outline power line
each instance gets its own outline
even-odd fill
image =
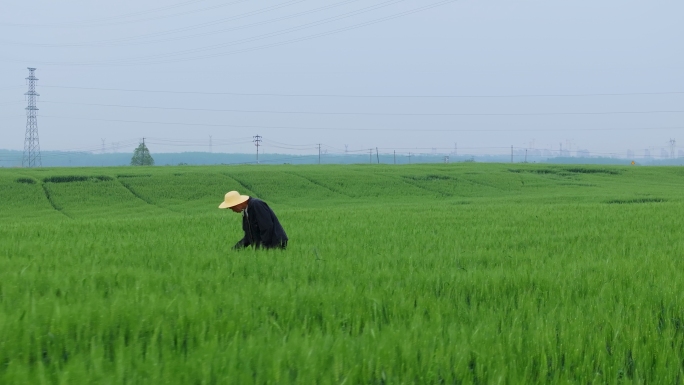
[[[46,150],[49,151],[59,151],[71,153],[93,153],[101,150],[101,147],[89,146],[85,146],[83,147],[79,147],[67,149],[57,150]],[[112,142],[112,144],[106,147],[107,150],[112,151],[116,149],[122,148],[138,144],[139,140],[135,139],[136,140],[131,140],[116,142]],[[42,154],[42,158],[43,157],[47,156]]]
[[[99,22],[92,25],[86,25],[82,27],[91,27],[110,26],[132,24],[156,20],[166,19],[181,16],[208,11],[232,5],[249,1],[250,0],[238,0],[232,2],[220,4],[198,9],[190,10],[178,13],[166,15],[163,15],[145,18],[132,20],[116,22],[109,22],[105,23]],[[197,0],[200,1],[205,1],[203,0]],[[73,26],[76,27],[81,27],[77,26]]]
[[[42,87],[68,89],[107,91],[128,92],[153,93],[180,94],[205,95],[247,96],[289,97],[315,97],[338,98],[523,98],[546,97],[587,97],[610,96],[627,96],[670,95],[684,95],[684,91],[656,92],[636,92],[614,93],[591,93],[569,94],[520,94],[498,95],[363,95],[341,94],[292,94],[270,93],[246,93],[224,92],[181,91],[150,90],[134,89],[99,88],[91,87],[58,86],[42,85]]]
[[[130,59],[114,60],[119,62],[136,61],[143,61],[161,59],[209,51],[232,46],[256,41],[291,33],[325,24],[358,15],[402,2],[407,0],[388,0],[381,3],[350,12],[293,27],[288,28],[251,37],[242,39],[234,40],[230,42],[201,47],[185,50],[160,54],[151,55]]]
[[[310,40],[321,37],[335,34],[379,23],[420,12],[458,1],[459,0],[448,0],[442,2],[423,7],[416,8],[412,10],[381,18],[325,32],[270,44],[249,48],[226,52],[194,57],[164,61],[160,61],[144,63],[136,63],[139,64],[158,64],[205,59],[236,54],[250,52],[263,49],[276,47],[289,44]],[[281,34],[288,33],[293,31],[288,31]],[[135,65],[135,63],[131,63],[130,65]]]
[[[48,150],[47,155],[44,150],[41,158],[52,157],[71,156],[80,154],[83,155],[90,155],[101,154],[102,148],[94,147],[84,148],[79,149],[65,150]],[[122,144],[117,142],[116,145],[110,145],[105,148],[105,151],[110,153],[121,149],[131,149],[135,147],[139,144],[138,139],[134,141],[130,141]],[[206,147],[206,144],[202,145],[190,144],[192,145],[171,145],[148,140],[146,137],[145,142],[147,144],[152,144],[157,146],[172,147],[183,147],[187,146],[200,147],[198,146]],[[0,158],[4,158],[15,159],[21,162],[21,153],[15,156],[9,155],[4,155],[0,151]],[[233,143],[233,145],[252,143],[251,142],[245,142]]]
[[[285,158],[268,159],[261,161],[264,163],[268,163],[279,162],[296,159],[308,158],[312,158],[316,155],[301,155],[297,156],[293,156]],[[243,162],[225,163],[228,165],[237,165],[252,164],[257,163],[253,161],[249,161],[247,162]]]
[[[318,148],[316,147],[318,146],[302,147],[292,147],[273,145],[268,146],[271,148],[283,149],[288,150],[301,151],[305,151]]]
[[[645,114],[668,113],[684,113],[684,110],[637,111],[580,112],[555,112],[533,113],[420,113],[410,112],[400,113],[378,112],[341,112],[299,111],[284,111],[262,110],[211,109],[203,108],[168,107],[152,106],[121,105],[113,104],[81,103],[64,102],[42,101],[44,103],[76,105],[127,108],[193,111],[216,112],[254,113],[279,114],[296,114],[319,115],[360,115],[383,116],[544,116],[567,115],[605,115],[628,114]]]
[[[0,105],[4,105],[17,104],[23,103],[26,101],[12,101],[8,102],[4,102],[0,103]]]
[[[327,145],[324,145],[324,146],[340,152],[348,153],[349,152],[348,147],[349,146],[345,144],[345,150],[342,150],[342,149]]]
[[[44,118],[53,118],[74,120],[97,121],[124,123],[169,125],[188,126],[220,127],[243,128],[276,129],[317,130],[350,131],[372,131],[409,132],[415,131],[434,132],[524,132],[547,131],[615,131],[644,130],[662,130],[683,129],[683,126],[658,127],[627,127],[595,128],[549,129],[550,128],[535,129],[527,128],[505,129],[441,129],[419,128],[404,129],[396,128],[362,128],[328,127],[275,126],[247,125],[212,124],[200,123],[161,122],[157,121],[146,121],[111,119],[104,119],[73,117],[56,116],[50,115],[40,115]]]
[[[516,154],[514,150],[523,151],[528,151],[528,157],[546,157],[550,154],[561,154],[567,150],[550,149],[529,147],[518,147],[514,146],[506,147],[488,146],[490,147],[462,147],[461,150],[506,150],[510,148],[511,152],[514,157],[524,157],[524,154]],[[389,152],[383,152],[383,155],[391,156],[396,154],[396,150],[411,150],[408,152],[409,162],[411,157],[442,157],[433,153],[415,153],[419,150],[451,150],[451,147],[422,147],[400,148],[393,147],[382,149]],[[44,157],[57,157],[72,156],[80,154],[88,155],[102,154],[102,150],[97,147],[90,147],[90,149],[78,151],[74,149],[70,150],[51,150],[51,153],[44,154]],[[128,140],[123,142],[117,142],[113,145],[106,147],[110,151],[135,145],[139,140]],[[0,151],[0,161],[20,161],[21,157],[20,152],[16,151],[17,155],[4,154]],[[589,155],[616,156],[620,156],[622,153],[610,152],[584,151],[582,152]],[[348,152],[355,152],[357,156],[363,156],[363,152],[369,151],[372,163],[372,148],[370,149],[352,150]],[[286,159],[300,159],[304,157],[316,157],[312,154],[310,155],[298,155]],[[486,153],[481,156],[506,156],[501,153],[496,154]],[[282,160],[282,159],[274,159],[258,160],[265,163]],[[335,148],[321,143],[312,149],[316,149],[324,147]],[[170,142],[183,142],[183,140],[171,139],[165,139]],[[650,158],[650,156],[645,155],[643,156],[630,156],[630,158],[637,158],[641,157]],[[529,151],[545,152],[545,154],[539,154],[529,153]],[[379,148],[376,148],[376,157],[379,157]],[[346,152],[341,152],[333,155],[344,155]],[[256,163],[254,162],[241,162],[241,164]],[[144,143],[151,143],[146,137]],[[252,141],[245,141],[241,143],[249,143]],[[299,145],[293,144],[290,146],[297,146]]]
[[[211,143],[213,144],[201,143],[183,144],[173,143],[159,142],[152,140],[147,140],[147,143],[154,144],[167,147],[210,147],[208,148],[215,147],[219,147],[235,145],[251,143],[252,141],[235,142],[229,143],[221,143],[223,144]]]
[[[48,24],[37,24],[15,23],[8,23],[6,22],[0,23],[0,26],[25,27],[35,28],[38,27],[75,27],[75,24],[87,24],[98,23],[98,25],[103,25],[102,22],[129,17],[163,11],[184,6],[190,4],[205,1],[207,0],[190,0],[184,2],[157,8],[120,15],[101,18],[77,21]]]
[[[254,41],[285,34],[316,26],[360,14],[405,1],[406,0],[389,0],[382,3],[344,14],[297,26],[248,38],[237,40],[227,43],[218,44],[199,48],[163,54],[159,54],[130,59],[122,59],[114,60],[113,62],[137,61],[155,59],[182,55],[212,50],[230,46]],[[97,64],[103,62],[91,62],[90,65]],[[47,64],[57,64],[55,63],[44,63]]]
[[[151,137],[146,138],[150,140],[171,145],[176,144],[185,144],[192,143],[203,146],[206,145],[206,141],[202,140],[173,139],[161,138]],[[221,145],[222,144],[245,143],[251,143],[253,138],[254,137],[246,137],[234,138],[228,141],[222,140],[217,140],[212,138],[212,143]]]
[[[94,154],[100,150],[96,147],[83,147],[79,148],[72,149],[54,150],[47,150],[43,149],[41,156],[42,158],[51,157],[66,156],[70,156],[76,154]],[[138,143],[138,140],[130,140],[132,141],[120,142],[115,142],[115,144],[110,145],[106,147],[106,150],[111,152],[123,148],[129,148],[134,145]],[[21,155],[19,153],[16,157],[11,155],[10,158],[15,158],[21,161]],[[1,158],[3,155],[0,155]],[[8,155],[4,155],[6,157]]]
[[[267,143],[273,143],[277,145],[291,146],[310,147],[318,145],[316,144],[301,144],[303,145],[295,144],[288,144],[275,141],[268,139],[269,140],[264,139],[264,142]]]
[[[383,148],[383,150],[440,150],[451,150],[451,147],[392,147],[388,148]],[[506,149],[510,147],[492,146],[487,147],[463,147],[460,149],[464,150],[487,149]],[[364,149],[365,150],[356,150],[359,151],[368,151]]]
[[[302,12],[295,13],[290,15],[238,26],[230,28],[226,28],[218,30],[176,37],[167,38],[134,43],[127,43],[131,45],[153,44],[165,42],[170,42],[225,33],[250,28],[257,26],[271,24],[282,21],[295,18],[347,4],[361,0],[349,0]],[[260,10],[250,12],[232,17],[219,22],[213,22],[207,24],[221,24],[227,21],[231,21],[264,13],[277,9],[304,2],[308,0],[296,0],[284,4],[263,8]],[[185,30],[190,30],[206,27],[202,25],[198,27],[192,27],[182,28]],[[160,34],[163,35],[173,34],[178,32],[166,32]],[[137,38],[131,39],[138,40]]]
[[[113,143],[105,148],[110,151],[135,145],[139,143],[139,139],[134,139],[136,140],[131,140],[115,142],[111,142]],[[72,152],[85,153],[91,153],[99,151],[98,147],[90,146],[85,147],[80,147],[68,149],[58,150],[47,150],[50,151],[58,151],[67,152],[74,153]]]
[[[415,8],[411,10],[353,25],[325,32],[265,45],[225,52],[198,56],[165,60],[160,60],[163,58],[216,49],[233,44],[241,44],[249,41],[240,41],[228,43],[216,46],[212,46],[177,52],[144,57],[93,62],[40,62],[41,64],[50,65],[85,66],[101,66],[120,65],[124,66],[152,64],[159,64],[179,62],[210,58],[248,52],[305,41],[371,25],[420,12],[458,1],[459,0],[447,0],[426,6]],[[317,23],[321,25],[334,20],[328,19],[324,22],[320,21],[282,31],[256,37],[252,39],[254,40],[282,35],[313,26]],[[7,58],[0,58],[7,61],[24,62],[22,60]],[[352,16],[348,14],[343,16],[338,16],[336,20],[339,19]],[[147,61],[147,60],[161,59],[154,61]],[[396,0],[397,3],[405,0]]]
[[[361,0],[347,0],[337,3],[290,15],[225,29],[182,36],[135,42],[137,40],[141,40],[193,30],[253,16],[307,1],[308,0],[293,0],[285,3],[267,7],[226,18],[221,19],[210,22],[160,32],[109,40],[93,41],[80,43],[60,44],[29,44],[30,46],[49,47],[99,46],[105,46],[136,45],[157,43],[182,40],[234,31],[290,19],[355,2]],[[28,45],[24,43],[0,41],[3,43],[14,45]]]

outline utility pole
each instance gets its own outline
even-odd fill
[[[410,165],[411,163],[411,157],[412,155],[410,151],[408,155],[409,163]]]
[[[151,157],[151,156],[149,153],[149,151],[145,144],[145,139],[143,136],[142,141],[143,149],[142,158],[143,159],[147,159]]]
[[[676,142],[675,139],[670,139],[670,158],[673,159],[675,158],[675,146]]]
[[[376,152],[377,162],[379,165],[379,156],[378,149],[376,146]]]
[[[31,168],[37,166],[42,166],[39,141],[37,122],[37,113],[38,109],[36,105],[37,98],[39,95],[36,91],[36,81],[38,80],[35,76],[35,68],[28,67],[29,75],[26,79],[28,80],[28,90],[25,94],[28,100],[27,113],[27,120],[25,136],[24,152],[22,160],[22,167],[27,167]]]
[[[105,138],[102,138],[101,141],[102,146],[101,153],[104,154],[105,152]]]
[[[320,143],[317,145],[318,149],[318,163],[320,166],[321,162],[321,145]]]
[[[525,159],[524,163],[527,163],[527,157],[528,149],[525,149]]]
[[[372,149],[373,148],[369,149],[369,163],[372,164]]]
[[[262,140],[262,138],[260,135],[256,135],[254,136],[253,137],[253,142],[255,143],[256,149],[256,163],[259,164],[259,147]]]
[[[455,158],[457,155],[457,143],[455,142],[454,153]]]

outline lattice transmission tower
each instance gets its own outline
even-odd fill
[[[38,109],[36,105],[37,98],[39,95],[36,91],[36,81],[38,80],[35,76],[35,72],[36,68],[29,68],[29,75],[26,79],[28,80],[28,92],[25,94],[28,100],[27,113],[27,119],[24,150],[22,161],[22,167],[42,167],[38,133],[37,118],[37,113]]]

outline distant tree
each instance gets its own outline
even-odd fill
[[[135,166],[150,166],[154,165],[154,160],[151,155],[143,140],[143,142],[134,150],[133,158],[132,156],[130,165]]]

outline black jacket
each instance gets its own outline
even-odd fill
[[[288,238],[284,230],[274,212],[266,203],[259,199],[250,197],[248,201],[248,207],[243,213],[243,229],[245,233],[244,237],[235,246],[236,249],[253,245],[258,248],[262,247],[266,248],[283,247],[287,244]]]

